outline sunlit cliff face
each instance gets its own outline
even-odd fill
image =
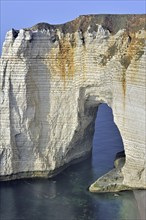
[[[145,85],[145,40],[146,36],[145,25],[145,15],[98,15],[96,16],[82,16],[71,22],[61,25],[51,25],[44,23],[37,24],[31,28],[25,29],[18,31],[13,30],[8,32],[3,47],[3,54],[1,59],[2,79],[2,103],[1,110],[3,119],[1,124],[2,128],[1,168],[1,179],[5,179],[18,178],[30,176],[51,176],[58,172],[65,166],[74,160],[83,157],[91,151],[94,131],[95,117],[99,103],[106,103],[112,108],[115,122],[119,129],[123,139],[126,156],[126,162],[122,172],[124,184],[131,187],[145,188],[145,174],[146,170],[145,163],[145,97],[144,93]]]

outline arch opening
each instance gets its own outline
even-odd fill
[[[92,160],[92,167],[94,174],[95,177],[101,179],[107,173],[111,172],[111,170],[117,169],[117,170],[123,166],[125,162],[125,156],[123,143],[122,138],[118,129],[118,128],[114,122],[113,119],[112,109],[106,104],[99,104],[95,122],[95,130],[93,139]],[[104,192],[104,189],[100,190]],[[98,167],[98,169],[95,168]],[[108,181],[107,178],[106,181]]]

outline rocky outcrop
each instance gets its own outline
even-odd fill
[[[145,126],[145,64],[146,52],[145,40],[146,36],[145,25],[145,15],[92,15],[90,16],[81,16],[73,21],[62,25],[51,25],[44,23],[37,24],[31,28],[16,30],[13,29],[7,33],[3,48],[1,60],[1,144],[0,152],[1,166],[0,172],[1,180],[25,177],[40,176],[44,176],[48,177],[53,175],[75,160],[84,157],[91,151],[95,119],[99,104],[106,103],[113,109],[114,120],[120,131],[123,139],[126,157],[126,161],[124,166],[121,171],[123,184],[128,187],[137,188],[146,188]]]
[[[125,153],[126,152],[122,151],[118,153],[117,154],[114,163],[114,168],[110,171],[104,175],[102,176],[98,179],[89,187],[89,191],[92,192],[114,192],[126,190],[131,190],[132,188],[127,186],[123,184],[123,178],[122,169],[125,163]]]

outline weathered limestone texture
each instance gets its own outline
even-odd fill
[[[26,177],[41,176],[50,177],[75,160],[84,157],[91,151],[95,119],[99,104],[106,103],[113,109],[114,120],[120,131],[123,139],[126,157],[126,161],[122,171],[122,181],[124,186],[135,188],[146,188],[146,158],[145,135],[145,73],[146,47],[145,43],[146,37],[145,23],[146,19],[146,15],[90,15],[88,16],[81,16],[75,20],[62,25],[52,25],[45,23],[41,23],[34,26],[32,28],[22,29],[18,31],[13,29],[7,33],[3,48],[1,60],[1,127],[0,170],[1,180],[3,180]]]

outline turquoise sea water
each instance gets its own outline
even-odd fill
[[[134,220],[139,219],[137,205],[132,192],[123,192],[116,195],[113,193],[97,194],[93,194],[88,191],[89,185],[95,181],[100,176],[113,168],[113,163],[115,154],[123,149],[122,141],[118,130],[113,122],[111,109],[105,105],[101,105],[98,112],[98,116],[96,120],[96,131],[94,137],[94,144],[92,156],[82,162],[71,166],[57,176],[50,180],[44,179],[30,179],[18,180],[7,182],[1,182],[0,191],[0,220]]]

